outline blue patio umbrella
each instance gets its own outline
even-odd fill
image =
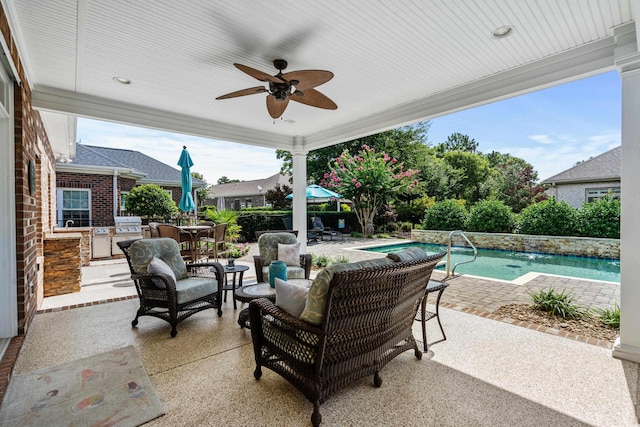
[[[195,210],[195,204],[191,193],[192,189],[192,179],[190,169],[193,164],[192,160],[185,146],[183,146],[183,150],[177,164],[182,167],[181,175],[182,195],[178,208],[184,212],[189,212]]]
[[[313,184],[306,187],[306,199],[338,199],[342,198],[341,194],[335,192],[317,185]],[[287,194],[286,199],[293,199],[293,193],[292,193],[288,195]],[[339,203],[336,205],[338,206],[337,210],[339,211]]]

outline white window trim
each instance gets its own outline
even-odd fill
[[[65,223],[61,224],[57,221],[63,221],[60,219],[64,216],[62,214],[64,210],[63,207],[63,191],[82,191],[88,193],[88,204],[89,220],[89,224],[92,224],[92,198],[91,189],[81,188],[76,188],[56,187],[56,207],[57,209],[56,222],[60,227],[64,227]]]

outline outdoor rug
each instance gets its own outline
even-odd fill
[[[0,411],[0,426],[136,426],[166,413],[133,346],[123,348],[67,363],[12,377]]]

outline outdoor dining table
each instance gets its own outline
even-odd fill
[[[200,237],[207,235],[210,233],[213,227],[208,225],[187,225],[183,226],[178,226],[181,230],[187,232],[182,234],[182,235],[189,246],[192,262],[196,262],[198,259],[197,255],[199,247],[199,243]]]

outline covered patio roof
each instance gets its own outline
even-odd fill
[[[615,48],[632,50],[633,40],[615,36],[629,32],[618,27],[634,22],[633,0],[604,0],[544,2],[516,2],[505,0],[346,2],[335,0],[321,2],[282,0],[259,2],[245,0],[172,2],[162,1],[36,0],[4,3],[33,89],[33,106],[42,112],[56,152],[67,157],[75,142],[75,117],[87,117],[291,151],[294,145],[304,152],[377,132],[614,69]],[[330,70],[336,77],[317,88],[337,104],[338,110],[325,110],[291,102],[281,119],[273,120],[267,112],[264,93],[225,100],[214,100],[219,95],[265,84],[234,68],[235,62],[275,75],[274,58],[289,61],[287,71],[312,69]],[[512,29],[503,37],[492,34],[499,28]],[[131,84],[117,83],[115,77],[130,79]]]
[[[640,363],[640,287],[635,286],[640,268],[633,255],[640,252],[640,198],[631,196],[640,192],[640,57],[637,40],[640,0],[528,1],[494,0],[410,1],[312,1],[274,0],[267,2],[241,0],[172,2],[168,1],[33,0],[17,2],[1,0],[15,44],[3,48],[19,52],[31,93],[33,107],[40,111],[56,156],[73,157],[76,117],[85,117],[292,151],[295,206],[292,225],[302,233],[306,228],[304,189],[306,182],[306,154],[311,150],[611,70],[620,72],[622,85],[622,141],[621,336],[613,354]],[[337,104],[337,110],[324,110],[292,101],[281,119],[273,120],[268,113],[264,93],[217,101],[217,96],[247,88],[267,85],[232,66],[236,62],[272,75],[278,73],[271,63],[275,58],[288,61],[288,70],[329,70],[336,76],[317,88]]]

